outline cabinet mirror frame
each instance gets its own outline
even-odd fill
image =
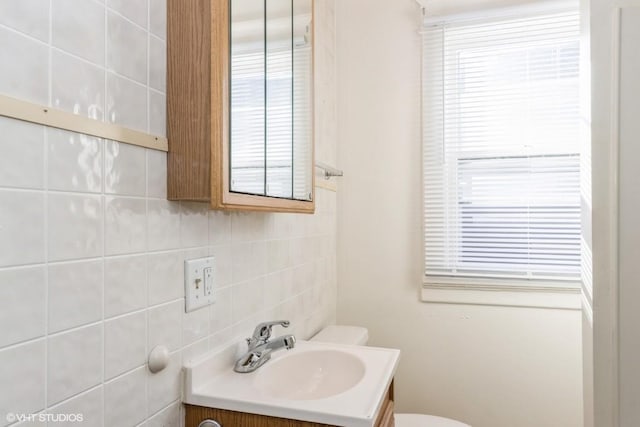
[[[212,54],[212,60],[218,64],[212,63],[212,106],[220,106],[219,119],[219,137],[212,139],[214,167],[222,172],[218,174],[212,172],[212,196],[211,200],[212,208],[218,209],[272,211],[281,212],[313,213],[315,209],[315,174],[313,169],[308,173],[311,180],[311,200],[300,200],[232,192],[230,178],[231,174],[230,155],[231,144],[230,135],[231,124],[230,119],[231,42],[230,38],[231,30],[230,2],[235,0],[212,0],[212,28],[215,33],[213,37],[213,49],[217,54]],[[311,111],[311,159],[310,168],[314,168],[314,110],[312,106]],[[314,54],[314,36],[312,36],[312,58],[311,73],[313,73]],[[314,0],[311,0],[312,15],[311,20],[311,32],[314,25],[313,6]],[[311,104],[313,107],[313,74],[311,78]],[[223,82],[215,91],[215,82]]]

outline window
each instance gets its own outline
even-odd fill
[[[425,283],[463,282],[472,278],[543,280],[556,281],[579,281],[581,260],[579,63],[579,19],[577,10],[523,16],[426,24],[423,34],[423,95],[424,219]]]

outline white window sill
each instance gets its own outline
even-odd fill
[[[581,310],[582,300],[580,287],[570,285],[537,287],[518,284],[496,284],[492,285],[471,283],[466,284],[458,283],[424,283],[421,292],[421,301],[429,303],[463,304],[497,306],[542,308],[576,310]]]

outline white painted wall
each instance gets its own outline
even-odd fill
[[[429,413],[459,419],[477,427],[582,427],[581,314],[577,311],[482,306],[425,304],[419,301],[422,268],[421,253],[420,43],[419,35],[420,13],[414,0],[342,0],[337,2],[338,126],[338,160],[345,173],[340,185],[338,221],[338,323],[363,325],[369,328],[372,345],[397,347],[403,351],[397,381],[397,411]]]

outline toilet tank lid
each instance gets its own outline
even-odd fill
[[[311,339],[313,341],[352,345],[366,345],[368,340],[368,332],[367,328],[355,326],[335,325],[331,325],[324,328]]]

